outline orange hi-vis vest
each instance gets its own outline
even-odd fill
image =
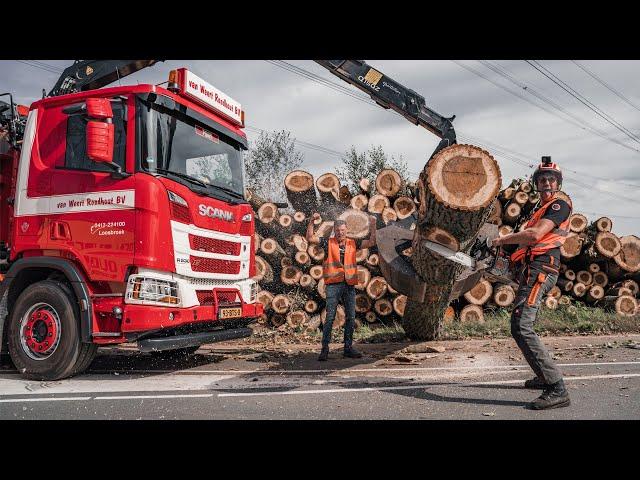
[[[340,262],[340,251],[338,241],[333,237],[328,239],[328,251],[323,264],[323,277],[325,284],[339,283],[344,281],[349,285],[354,285],[358,284],[356,254],[356,244],[354,240],[347,238],[345,241],[344,264]]]
[[[567,219],[560,224],[559,227],[552,230],[542,237],[536,244],[529,246],[519,248],[509,257],[513,263],[523,260],[527,255],[531,260],[536,256],[541,255],[550,250],[562,246],[566,240],[569,233],[570,214]],[[535,212],[532,217],[525,226],[525,229],[532,227],[543,217],[549,206],[553,204],[555,200],[561,199],[566,201],[572,210],[572,203],[568,196],[564,195],[560,199],[556,193],[552,199]]]

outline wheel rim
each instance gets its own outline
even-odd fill
[[[20,342],[23,350],[32,360],[44,360],[50,357],[55,352],[59,345],[61,336],[61,325],[60,318],[57,312],[51,305],[44,303],[37,303],[31,307],[22,317],[20,327]]]

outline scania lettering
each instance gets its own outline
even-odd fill
[[[242,105],[185,68],[170,72],[167,88],[151,85],[106,87],[111,83],[158,62],[154,60],[80,60],[65,70],[49,95],[27,107],[14,104],[11,94],[0,95],[0,252],[0,354],[9,354],[20,373],[30,379],[55,380],[78,374],[89,366],[99,346],[135,341],[141,351],[161,355],[188,355],[205,343],[247,336],[252,332],[248,326],[264,312],[257,298],[253,208],[245,201],[244,154],[247,148]]]

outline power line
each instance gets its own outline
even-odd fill
[[[574,60],[571,60],[573,63],[594,79],[629,105],[639,111],[640,111],[640,107],[631,102],[628,98],[608,84],[594,73],[586,67],[580,63]]]
[[[39,62],[34,60],[24,61],[26,60],[16,60],[17,62],[36,68],[49,72],[49,73],[60,74],[63,72],[59,69],[58,68],[43,62]]]
[[[640,143],[640,139],[622,125],[591,102],[548,69],[539,62],[526,60],[524,61],[561,88],[570,95],[606,121],[620,131],[637,143]]]
[[[543,106],[534,102],[514,91],[494,81],[480,72],[458,61],[452,60],[457,65],[486,80],[499,88],[500,88],[534,106],[564,121],[572,124],[583,130],[593,133],[602,138],[617,144],[636,153],[640,153],[640,150],[639,150],[608,136],[604,133],[591,126],[585,126],[585,122],[578,123],[569,119],[565,118]]]

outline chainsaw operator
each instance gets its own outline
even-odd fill
[[[516,272],[516,280],[519,285],[511,317],[511,332],[517,344],[536,376],[525,382],[525,388],[542,389],[543,393],[530,404],[530,408],[537,410],[564,407],[570,405],[570,399],[564,384],[562,374],[533,328],[542,299],[554,286],[558,278],[560,262],[560,248],[564,243],[569,232],[569,220],[572,210],[572,203],[568,196],[561,192],[562,174],[558,166],[551,162],[551,157],[542,157],[542,162],[533,174],[533,185],[540,194],[540,205],[534,212],[522,231],[492,240],[494,246],[518,244],[517,250],[509,257]]]
[[[335,236],[328,238],[315,236],[313,230],[314,221],[321,216],[315,212],[309,221],[306,234],[306,240],[311,244],[317,244],[326,251],[326,255],[323,264],[323,277],[326,287],[326,316],[323,328],[322,345],[319,361],[327,361],[333,323],[336,313],[338,302],[342,299],[345,311],[346,319],[344,330],[344,356],[350,358],[359,358],[363,355],[353,347],[353,334],[355,327],[355,286],[358,282],[356,256],[357,249],[371,248],[376,245],[376,217],[369,216],[370,235],[368,239],[362,240],[355,240],[347,237],[347,227],[344,220],[335,220],[333,230]]]

